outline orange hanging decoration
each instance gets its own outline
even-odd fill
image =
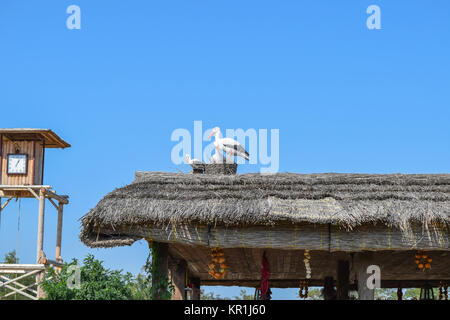
[[[222,279],[226,276],[228,266],[226,265],[226,261],[224,255],[223,250],[219,248],[213,248],[211,251],[211,261],[209,265],[209,273],[213,278],[218,279]],[[217,265],[219,266],[219,271],[215,270]]]
[[[423,251],[417,251],[417,252],[415,255],[415,262],[418,268],[423,271],[431,269],[431,266],[432,258],[428,257],[428,255]]]

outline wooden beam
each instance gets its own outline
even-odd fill
[[[39,190],[39,189],[43,188],[47,190],[48,189],[52,189],[52,187],[47,185],[0,185],[0,190],[24,190],[22,191],[28,190],[28,188]]]
[[[61,203],[66,204],[68,204],[69,203],[68,198],[68,196],[62,195],[58,195],[55,193],[51,191],[45,190],[45,196],[49,198],[54,199]]]
[[[26,297],[33,300],[37,300],[39,299],[35,296],[33,296],[25,292],[25,290],[31,290],[32,287],[36,285],[36,283],[32,283],[34,284],[27,286],[29,287],[24,287],[20,289],[16,289],[18,288],[11,286],[13,285],[4,285],[4,287],[13,291],[3,296],[0,296],[0,300],[9,296],[17,293]],[[0,280],[0,287],[2,283]],[[13,284],[17,284],[19,283],[15,283]]]
[[[32,289],[31,288],[37,284],[35,283],[34,283],[28,286],[28,287],[24,285],[19,282],[15,283],[14,284],[21,288],[25,288],[23,289],[28,290],[35,295],[37,294],[37,291]],[[9,280],[11,279],[5,276],[1,275],[0,274],[0,278],[4,280]],[[7,294],[5,297],[8,296]]]
[[[11,279],[5,282],[0,283],[0,287],[4,286],[10,283],[12,283],[27,277],[37,273],[42,273],[42,270],[34,270],[32,271],[27,273],[20,276],[16,278]]]
[[[337,272],[337,299],[340,300],[348,300],[349,298],[349,277],[350,273],[349,268],[349,262],[346,260],[340,260],[338,261]]]
[[[6,298],[17,293],[33,300],[38,300],[38,298],[25,292],[27,290],[32,291],[32,287],[36,286],[36,283],[34,283],[28,286],[24,286],[19,289],[9,285],[6,285],[4,286],[12,291],[3,296],[0,296],[0,300],[2,300],[2,298]],[[20,285],[20,283],[13,283],[16,285]],[[37,294],[36,292],[35,295]]]
[[[244,279],[222,280],[214,280],[216,279],[205,280],[201,279],[201,286],[236,286],[256,288],[260,286],[260,280],[252,279]],[[439,287],[440,280],[401,280],[402,288],[419,288],[428,283],[429,284],[434,287]],[[270,288],[297,288],[298,290],[299,280],[297,279],[278,279],[274,280],[270,279]],[[397,288],[400,280],[381,280],[381,288]],[[324,287],[324,279],[316,279],[312,280],[310,279],[308,283],[309,287]],[[450,279],[444,280],[450,283]]]
[[[13,270],[45,270],[45,265],[43,264],[0,264],[0,273],[7,273],[2,270],[8,270],[6,269]]]
[[[56,210],[58,210],[58,206],[54,201],[53,199],[49,198],[47,198],[51,204],[55,207]]]
[[[1,205],[0,210],[1,212],[4,208],[5,210],[5,208],[13,198],[14,197],[10,196],[3,205]],[[1,204],[1,201],[0,203]]]
[[[45,265],[47,266],[50,265],[60,268],[62,268],[64,264],[60,262],[53,260],[45,258],[41,259],[41,262]]]
[[[38,194],[31,188],[26,189],[37,199],[39,200],[39,198]]]
[[[39,194],[39,206],[38,227],[37,244],[36,263],[38,263],[39,264],[42,257],[41,254],[43,251],[44,231],[44,227],[45,205],[45,189],[41,187]]]
[[[56,250],[55,259],[58,261],[62,261],[61,254],[62,231],[63,219],[63,203],[59,202],[58,205],[58,212],[57,229],[56,246]]]

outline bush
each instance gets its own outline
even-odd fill
[[[46,295],[46,300],[128,300],[133,298],[133,294],[131,289],[132,275],[129,273],[123,275],[121,270],[111,270],[105,269],[101,261],[97,260],[90,254],[84,260],[84,265],[80,267],[80,288],[69,288],[68,282],[72,283],[74,278],[74,274],[73,270],[69,270],[70,267],[78,265],[78,261],[74,258],[71,263],[66,263],[63,267],[61,273],[56,273],[52,268],[48,268],[46,276],[41,285]]]

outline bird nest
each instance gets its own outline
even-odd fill
[[[235,163],[222,163],[218,164],[190,164],[193,169],[192,173],[197,174],[216,174],[231,175],[235,175],[237,171],[237,166],[239,166]]]

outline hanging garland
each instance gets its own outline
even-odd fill
[[[213,278],[218,279],[222,279],[226,276],[228,266],[226,265],[223,250],[219,248],[213,248],[211,251],[211,261],[209,265],[209,273]],[[219,266],[219,271],[215,270],[217,265]]]
[[[305,257],[304,261],[306,272],[306,279],[310,279],[311,277],[310,257],[310,254],[308,249],[305,249],[304,255]]]
[[[310,279],[311,278],[310,253],[308,249],[305,249],[304,254],[305,259],[303,261],[305,265],[306,275],[306,279],[304,280],[300,280],[299,289],[299,294],[300,298],[302,298],[306,299],[308,296],[308,279]]]
[[[447,283],[445,283],[441,281],[440,283],[439,292],[439,300],[448,300],[448,287]]]
[[[421,271],[424,271],[432,268],[431,267],[432,258],[429,258],[427,254],[423,251],[417,251],[417,252],[415,255],[415,262],[417,266]]]
[[[306,280],[300,280],[300,284],[299,285],[300,289],[299,290],[299,294],[300,298],[302,298],[306,299],[308,296],[308,281]]]

